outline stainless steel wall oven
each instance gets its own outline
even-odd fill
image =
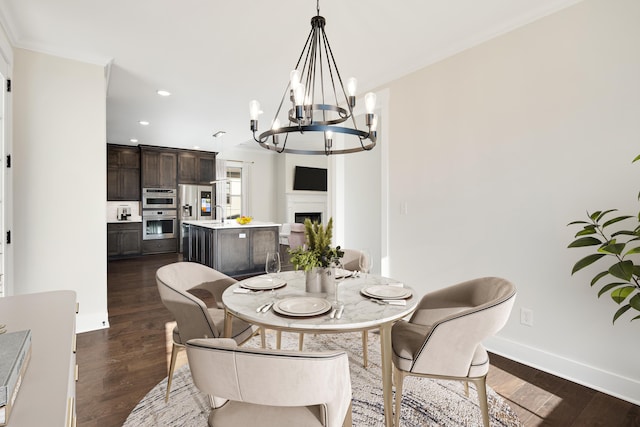
[[[143,188],[143,192],[142,196],[143,202],[143,209],[177,209],[177,189],[157,188]]]
[[[177,210],[147,210],[142,212],[143,228],[143,240],[164,239],[177,237],[178,233],[177,228]]]

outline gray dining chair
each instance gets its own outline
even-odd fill
[[[208,425],[214,427],[259,425],[263,427],[279,427],[283,426],[310,427],[314,426],[329,427],[351,426],[351,386],[348,357],[344,351],[310,352],[240,348],[232,339],[195,339],[187,342],[186,347],[193,382],[198,389],[209,396],[212,409],[208,419]]]
[[[400,320],[392,326],[392,358],[394,367],[395,403],[395,426],[399,427],[404,377],[411,376],[464,381],[468,397],[468,382],[473,382],[477,390],[484,426],[489,427],[488,403],[486,389],[486,378],[489,368],[489,356],[482,344],[482,340],[498,332],[507,322],[516,297],[516,288],[512,283],[502,278],[488,277],[467,281],[426,294],[421,300],[409,321]]]
[[[167,388],[165,400],[168,401],[178,352],[188,340],[195,338],[221,338],[224,331],[225,314],[222,299],[222,294],[226,288],[238,281],[224,274],[206,266],[192,262],[176,262],[159,268],[156,273],[156,282],[162,302],[175,318],[177,325],[173,330],[172,337],[172,349]],[[252,337],[258,330],[255,326],[234,317],[232,329],[232,338],[240,344]],[[199,298],[192,294],[197,290],[209,293],[214,299],[213,307],[209,307]],[[264,333],[262,337],[264,346]]]

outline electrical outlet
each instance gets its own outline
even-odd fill
[[[528,326],[533,326],[533,311],[530,309],[525,308],[521,308],[521,313],[520,318],[521,324]]]

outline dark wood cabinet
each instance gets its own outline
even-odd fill
[[[139,222],[124,223],[107,223],[107,254],[109,258],[139,255],[142,253],[142,224]]]
[[[188,224],[187,233],[183,249],[183,255],[186,261],[197,262],[209,266],[230,276],[239,276],[264,272],[266,257],[266,253],[270,251],[278,251],[279,245],[279,225],[267,225],[259,227],[231,227],[213,228],[191,224]]]
[[[177,188],[177,156],[176,151],[168,149],[161,149],[141,147],[141,162],[142,188]]]
[[[139,201],[141,196],[140,187],[140,153],[138,147],[112,145],[108,143],[107,148],[107,201]]]
[[[215,178],[215,153],[186,151],[178,153],[178,184],[188,184],[209,185]]]

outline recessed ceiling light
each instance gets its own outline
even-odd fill
[[[221,130],[216,132],[212,135],[215,138],[217,138],[222,136],[227,133],[226,132]]]
[[[193,149],[197,149],[196,150],[201,148],[198,146],[193,146]]]
[[[137,141],[139,140],[135,138],[131,138],[130,141],[130,142],[135,143],[139,142]]]
[[[165,90],[157,90],[157,94],[161,96],[166,97],[171,95],[171,93]]]
[[[143,120],[139,121],[139,124],[145,126],[149,125],[150,123],[150,122]]]

